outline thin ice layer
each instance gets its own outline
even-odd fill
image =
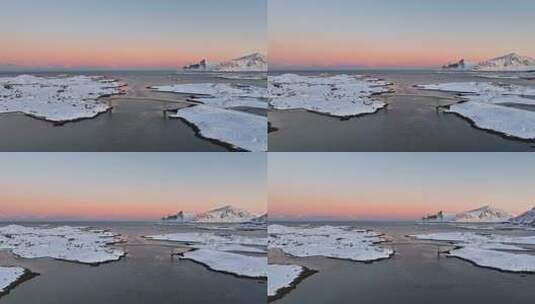
[[[298,257],[320,256],[366,262],[388,258],[393,255],[393,249],[387,248],[376,245],[384,241],[380,234],[372,231],[355,229],[350,227],[334,226],[307,227],[309,226],[290,227],[281,225],[269,225],[268,232],[270,236],[269,241],[269,248],[278,248],[288,254]]]
[[[100,97],[119,93],[121,84],[116,81],[104,79],[100,77],[77,76],[71,77],[39,77],[28,75],[21,75],[16,77],[6,77],[0,78],[0,113],[19,112],[38,118],[54,122],[63,122],[94,117],[103,112],[109,110],[110,106],[97,100]]]
[[[178,110],[176,114],[170,115],[170,117],[185,119],[196,126],[199,130],[200,135],[206,138],[215,140],[229,144],[236,148],[254,152],[267,151],[267,118],[262,116],[255,115],[238,111],[224,109],[202,105],[197,106],[189,107]]]
[[[268,93],[270,100],[270,105],[274,108],[279,110],[300,109],[326,114],[333,116],[346,117],[374,113],[386,106],[384,102],[376,100],[372,95],[389,92],[388,86],[391,84],[378,79],[352,75],[320,76],[304,76],[293,74],[285,74],[278,76],[268,76]]]
[[[263,278],[267,277],[266,269],[267,267],[267,257],[261,257],[244,255],[208,249],[196,249],[185,253],[180,256],[180,259],[192,260],[204,265],[213,270],[252,278]]]
[[[100,230],[93,230],[88,228],[64,226],[52,228],[34,227],[28,227],[17,225],[8,225],[0,228],[0,249],[10,249],[13,254],[25,258],[41,258],[48,257],[60,260],[91,264],[96,264],[118,260],[125,255],[123,250],[113,248],[108,245],[121,241],[115,234]]]
[[[267,245],[267,238],[253,237],[249,237],[226,233],[217,233],[185,232],[183,233],[176,233],[160,235],[146,236],[146,238],[155,240],[166,241],[172,241],[186,244],[192,248],[205,249],[211,249],[221,251],[229,251],[255,253],[265,253],[264,249],[256,247],[254,246],[261,246],[265,248]]]
[[[209,106],[221,108],[244,107],[258,108],[267,109],[267,102],[264,101],[266,94],[266,88],[247,85],[241,85],[221,83],[194,83],[192,84],[179,84],[164,86],[156,86],[151,88],[163,92],[169,92],[185,94],[193,94],[192,98],[193,100]]]

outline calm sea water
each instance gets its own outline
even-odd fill
[[[122,303],[126,304],[145,303],[196,303],[266,303],[266,282],[251,279],[241,278],[209,270],[203,266],[190,261],[179,260],[171,257],[171,252],[177,247],[175,243],[144,240],[143,235],[189,231],[193,228],[174,226],[165,226],[147,223],[64,223],[69,225],[108,228],[127,237],[127,244],[119,244],[127,250],[127,257],[119,261],[100,265],[96,267],[47,259],[23,259],[14,257],[6,251],[0,251],[0,263],[6,265],[17,265],[28,268],[41,275],[18,286],[0,299],[0,303],[13,304],[41,303],[66,304]],[[265,236],[265,231],[241,232],[240,233],[257,236]]]
[[[358,117],[347,120],[312,113],[302,110],[280,111],[271,111],[268,116],[272,126],[280,129],[269,134],[269,151],[391,151],[395,152],[404,151],[460,151],[464,152],[475,151],[535,151],[535,142],[531,143],[506,138],[473,127],[465,120],[455,115],[437,111],[435,107],[455,103],[457,99],[454,94],[417,90],[413,86],[417,84],[425,84],[441,82],[468,81],[495,81],[535,86],[535,80],[488,79],[477,77],[473,74],[449,73],[437,73],[433,71],[396,71],[365,70],[353,72],[342,71],[336,72],[300,72],[305,75],[334,74],[357,74],[383,78],[394,83],[395,93],[378,97],[388,103],[388,108],[375,114]],[[272,73],[279,74],[284,72]]]
[[[201,151],[205,152],[218,151],[227,151],[227,148],[197,136],[192,128],[181,120],[165,118],[164,110],[188,106],[185,95],[171,93],[155,92],[146,87],[182,83],[213,82],[238,83],[265,86],[266,80],[230,80],[219,78],[213,74],[193,73],[179,73],[172,71],[133,71],[131,72],[99,72],[23,73],[43,76],[72,75],[99,75],[117,79],[128,84],[127,94],[100,99],[114,107],[111,113],[105,113],[95,118],[69,123],[62,126],[56,126],[52,123],[32,118],[19,113],[0,114],[0,151],[163,151]],[[5,76],[14,76],[22,73],[0,73],[0,77]],[[255,113],[261,115],[266,115],[266,113]]]
[[[531,303],[535,297],[535,275],[507,273],[475,266],[468,262],[454,258],[449,258],[436,254],[439,249],[444,250],[448,247],[437,243],[414,240],[406,235],[421,233],[460,230],[447,225],[419,225],[411,223],[386,223],[327,223],[338,225],[352,225],[356,227],[370,229],[387,234],[393,241],[382,245],[392,247],[396,253],[392,258],[367,264],[363,263],[315,257],[309,258],[290,258],[270,253],[270,262],[293,262],[320,271],[306,279],[287,295],[274,303],[280,304],[307,303],[419,303],[442,303],[446,304],[457,303]],[[524,235],[533,235],[535,232],[511,231],[501,233]]]

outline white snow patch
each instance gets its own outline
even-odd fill
[[[514,272],[535,272],[535,255],[514,253],[508,251],[526,251],[523,247],[517,245],[535,245],[535,236],[511,236],[495,234],[485,234],[470,232],[445,232],[443,233],[437,233],[414,235],[413,237],[423,240],[433,240],[450,242],[459,247],[450,251],[448,255],[468,260],[480,266]]]
[[[200,135],[206,138],[221,141],[230,144],[235,147],[254,152],[261,152],[267,150],[267,118],[265,117],[246,113],[238,111],[224,109],[202,105],[189,107],[178,110],[176,114],[170,115],[170,117],[178,118],[182,118],[196,125],[200,131]]]
[[[269,248],[278,248],[288,254],[298,257],[320,256],[366,262],[389,258],[393,253],[393,249],[380,247],[377,244],[385,241],[380,234],[372,231],[355,229],[350,227],[339,226],[297,227],[292,227],[280,225],[268,225],[269,243]]]
[[[268,268],[268,296],[273,296],[277,295],[278,291],[281,289],[289,287],[298,279],[304,270],[303,266],[293,265],[283,265],[271,264],[267,266]]]
[[[459,92],[467,101],[454,104],[450,106],[448,112],[456,113],[473,121],[476,126],[482,129],[491,130],[522,139],[535,139],[535,111],[525,110],[508,106],[508,104],[525,105],[535,106],[535,99],[526,98],[523,96],[535,96],[535,87],[531,87],[483,82],[457,82],[453,83],[449,83],[422,85],[416,86],[420,89]]]
[[[19,112],[38,118],[54,122],[63,122],[94,117],[103,112],[109,110],[110,106],[97,100],[100,97],[120,93],[119,87],[123,84],[113,80],[107,80],[100,77],[77,76],[71,77],[39,77],[28,75],[22,75],[14,77],[6,77],[0,78],[0,113]]]
[[[374,113],[386,106],[384,102],[374,99],[372,95],[388,92],[390,83],[377,79],[354,75],[316,76],[304,76],[293,74],[285,74],[278,76],[268,76],[268,93],[272,107],[279,110],[300,109],[327,114],[333,116],[346,117]]]
[[[48,257],[56,259],[89,264],[95,264],[118,260],[126,254],[123,250],[112,248],[108,246],[121,240],[113,233],[100,230],[93,230],[88,228],[64,226],[52,228],[32,227],[28,227],[16,225],[8,225],[0,228],[0,249],[10,249],[13,254],[25,258],[39,258]]]
[[[18,267],[4,267],[0,266],[0,292],[5,292],[8,287],[19,280],[25,273],[25,269]]]
[[[246,277],[257,278],[263,278],[267,277],[266,268],[267,270],[267,257],[250,256],[214,250],[208,249],[196,249],[183,254],[178,258],[183,259],[192,260],[205,265],[213,270],[224,272]]]

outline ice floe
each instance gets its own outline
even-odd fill
[[[122,241],[117,235],[106,231],[80,227],[60,226],[62,227],[29,227],[17,225],[8,225],[0,228],[0,249],[9,249],[15,255],[25,258],[40,258],[49,257],[55,259],[94,265],[112,261],[117,261],[126,254],[123,250],[110,247],[109,245]]]
[[[294,74],[285,74],[277,76],[268,76],[268,93],[270,100],[270,105],[274,108],[280,110],[299,109],[303,109],[314,112],[341,117],[348,117],[374,113],[386,106],[385,103],[374,98],[373,95],[389,92],[392,91],[387,87],[392,84],[378,79],[354,75],[316,76],[305,76]]]
[[[11,286],[21,279],[24,275],[25,275],[26,271],[24,268],[18,267],[6,267],[0,266],[0,294],[6,292],[9,288]]]
[[[470,261],[479,266],[513,272],[535,272],[535,255],[524,253],[517,253],[527,250],[521,245],[535,245],[535,236],[512,236],[496,234],[486,234],[470,232],[444,232],[437,233],[414,235],[415,239],[428,240],[443,241],[451,243],[457,247],[448,252],[448,256],[455,257]]]
[[[30,75],[22,75],[14,77],[0,77],[0,113],[20,112],[33,117],[54,122],[65,122],[94,117],[110,109],[109,105],[98,100],[99,97],[120,93],[120,88],[123,84],[113,80],[108,80],[101,77],[76,76],[72,77],[38,77]]]
[[[233,253],[209,249],[195,249],[179,255],[180,259],[192,260],[196,262],[204,265],[213,270],[250,278],[267,278],[267,256],[252,256]]]
[[[267,150],[267,118],[265,117],[233,110],[229,110],[220,108],[202,105],[179,109],[175,114],[171,114],[170,117],[175,118],[181,118],[195,125],[198,129],[198,131],[202,137],[214,140],[228,144],[234,148],[241,149],[253,152],[261,152]]]
[[[235,148],[256,152],[267,150],[267,117],[251,114],[233,109],[239,107],[267,109],[268,105],[266,100],[266,89],[254,86],[218,83],[196,83],[194,84],[181,84],[166,86],[156,86],[151,88],[158,91],[188,94],[192,94],[192,100],[201,104],[194,106],[180,109],[168,116],[172,118],[182,118],[196,126],[203,137],[228,144]]]
[[[350,227],[340,226],[320,226],[316,227],[302,226],[298,226],[268,225],[269,243],[269,248],[278,248],[290,255],[298,257],[321,256],[332,258],[345,259],[364,262],[370,262],[391,257],[394,253],[392,249],[379,246],[377,244],[385,241],[381,234],[372,231],[356,229]]]
[[[531,87],[497,83],[481,82],[456,82],[450,83],[419,85],[415,87],[422,89],[454,92],[458,92],[466,101],[460,102],[449,106],[448,112],[455,113],[472,121],[474,125],[482,129],[494,131],[506,135],[522,139],[527,139],[531,140],[535,139],[535,111],[526,110],[518,108],[511,107],[511,105],[522,105],[535,106],[535,99],[525,97],[535,96],[535,87]]]

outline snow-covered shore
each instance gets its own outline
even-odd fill
[[[33,117],[57,123],[61,123],[94,117],[101,113],[108,111],[111,107],[97,99],[101,97],[120,93],[122,84],[117,81],[105,79],[101,77],[76,76],[72,77],[38,77],[30,75],[21,75],[14,77],[0,77],[0,113],[20,112]]]
[[[455,257],[469,261],[479,266],[505,271],[514,272],[535,272],[535,255],[525,253],[518,253],[526,250],[520,245],[535,245],[535,236],[507,236],[507,235],[467,232],[445,232],[441,233],[437,233],[414,235],[414,238],[422,240],[430,240],[447,242],[457,246],[447,254],[448,256]]]
[[[388,87],[390,83],[377,79],[354,75],[316,76],[304,76],[293,74],[285,74],[278,76],[268,76],[268,93],[270,100],[270,104],[273,108],[278,110],[301,109],[338,117],[349,117],[374,113],[387,106],[384,102],[374,99],[373,95],[389,92],[391,91]]]
[[[0,249],[9,249],[14,254],[23,258],[43,258],[47,257],[59,260],[95,265],[118,260],[126,254],[123,250],[110,247],[109,245],[122,241],[119,237],[111,232],[81,227],[76,227],[64,226],[51,228],[45,227],[29,227],[17,225],[10,225],[8,226],[0,227]]]
[[[433,90],[449,92],[456,92],[466,100],[449,106],[448,112],[457,114],[471,121],[475,126],[479,128],[496,132],[505,135],[527,140],[535,140],[535,111],[526,110],[512,107],[511,105],[535,106],[535,99],[525,97],[535,96],[535,87],[531,87],[496,83],[482,82],[454,82],[450,83],[419,85],[415,87],[426,90]]]
[[[23,278],[27,271],[23,268],[19,267],[8,267],[0,266],[0,295],[1,295],[6,292],[14,285]]]
[[[270,264],[268,267],[268,296],[269,302],[280,298],[291,290],[295,288],[298,283],[302,280],[316,272],[303,267],[298,265],[291,265]]]
[[[395,252],[391,249],[376,245],[385,241],[381,234],[372,231],[355,229],[350,227],[334,226],[328,226],[310,227],[306,226],[292,227],[280,225],[268,225],[269,243],[269,248],[278,248],[287,254],[298,257],[320,256],[364,262],[370,262],[391,257]]]
[[[199,135],[206,138],[227,144],[236,149],[241,149],[254,152],[267,151],[267,117],[251,114],[236,110],[233,108],[244,107],[266,109],[268,105],[265,101],[266,89],[258,87],[245,85],[236,85],[217,83],[198,83],[196,84],[181,84],[166,86],[156,86],[151,88],[157,91],[187,94],[191,94],[191,100],[200,103],[194,106],[180,109],[168,116],[172,118],[180,118],[194,125]]]

